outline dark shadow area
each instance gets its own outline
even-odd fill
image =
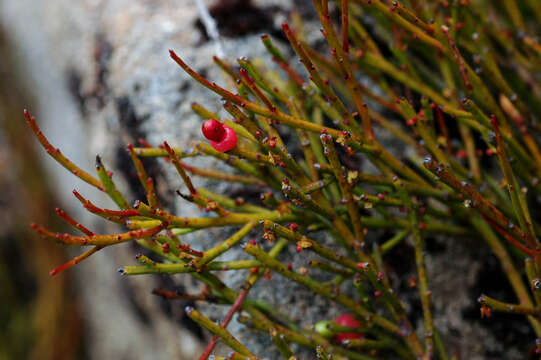
[[[71,274],[61,274],[51,278],[49,271],[66,261],[64,248],[41,238],[28,226],[32,222],[59,229],[63,228],[53,210],[58,203],[53,196],[38,155],[38,148],[23,118],[23,108],[32,104],[27,91],[21,87],[9,44],[0,25],[0,111],[0,196],[0,287],[2,291],[2,304],[0,311],[0,359],[36,359],[53,360],[86,359],[84,348],[84,326],[78,301],[73,289]]]

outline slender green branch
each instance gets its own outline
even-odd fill
[[[187,307],[185,311],[188,316],[194,321],[211,332],[219,337],[225,344],[229,346],[234,350],[243,355],[250,357],[250,359],[256,359],[257,357],[247,348],[243,345],[232,335],[225,329],[221,326],[212,321],[204,316],[198,311],[191,307]]]

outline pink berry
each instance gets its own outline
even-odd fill
[[[335,319],[335,323],[342,326],[346,326],[352,328],[360,328],[361,324],[350,314],[343,314]],[[341,343],[345,340],[350,339],[359,339],[363,337],[363,334],[357,333],[340,333],[335,336],[335,340],[339,343]]]
[[[223,125],[218,121],[214,119],[209,119],[204,121],[202,127],[202,131],[205,137],[210,140],[219,142],[223,139],[226,133]]]
[[[208,139],[212,147],[216,150],[220,152],[226,152],[231,150],[236,147],[237,141],[237,136],[234,130],[227,126],[223,126],[224,131],[225,129],[225,134],[219,141],[215,141],[211,139]]]

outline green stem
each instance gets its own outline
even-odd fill
[[[253,359],[257,358],[252,352],[238,341],[234,336],[229,333],[226,329],[207,318],[198,311],[191,307],[187,307],[185,311],[188,316],[194,321],[211,332],[219,337],[225,344],[229,346],[234,350]]]

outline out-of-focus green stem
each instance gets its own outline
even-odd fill
[[[191,307],[186,307],[186,314],[194,321],[211,332],[219,337],[225,344],[229,346],[234,350],[238,352],[243,355],[250,357],[250,359],[256,359],[257,357],[247,348],[243,345],[232,335],[224,328],[204,316],[198,311]]]

